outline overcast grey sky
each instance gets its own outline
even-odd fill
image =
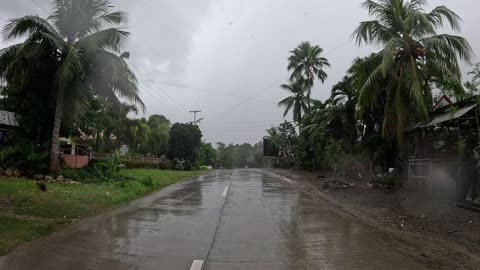
[[[368,19],[367,12],[360,7],[361,0],[169,0],[112,0],[115,9],[126,11],[130,19],[127,29],[133,34],[126,48],[131,54],[130,62],[141,82],[142,97],[147,106],[147,116],[153,114],[163,114],[174,122],[183,122],[192,120],[189,110],[203,110],[199,117],[205,118],[200,125],[206,141],[211,142],[223,141],[227,143],[258,142],[265,134],[265,129],[282,121],[283,110],[275,104],[288,95],[278,87],[289,78],[286,69],[289,51],[302,41],[309,41],[323,47],[333,67],[327,70],[329,77],[323,86],[318,83],[313,93],[313,98],[324,99],[329,96],[331,86],[342,78],[354,58],[367,55],[377,49],[370,47],[357,47],[353,41],[349,42],[350,36],[360,21]],[[445,5],[459,14],[464,20],[462,33],[470,42],[476,55],[480,55],[479,14],[480,2],[476,0],[429,0],[430,6]],[[0,26],[4,24],[4,20],[29,14],[45,16],[50,9],[49,0],[0,0]],[[0,42],[0,48],[7,45]],[[254,97],[248,100],[240,97]],[[464,66],[465,73],[470,67]]]

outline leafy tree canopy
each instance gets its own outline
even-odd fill
[[[197,155],[201,142],[202,134],[198,126],[190,123],[186,124],[180,123],[176,123],[171,127],[170,132],[168,158],[173,159],[178,159],[193,162],[196,160]]]

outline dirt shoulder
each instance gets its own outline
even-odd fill
[[[373,188],[363,180],[333,178],[331,177],[320,178],[315,174],[300,171],[280,170],[273,169],[267,171],[277,178],[295,186],[305,192],[325,200],[342,214],[349,218],[359,220],[367,225],[379,230],[379,235],[395,249],[412,257],[433,269],[480,269],[480,213],[456,207],[450,199],[438,194],[425,194],[405,189],[392,190],[380,188]]]

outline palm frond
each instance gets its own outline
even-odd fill
[[[7,72],[14,64],[17,60],[19,60],[17,56],[22,44],[17,44],[1,49],[0,52],[0,78],[4,78]]]
[[[280,107],[285,107],[285,109],[283,117],[284,117],[289,113],[291,109],[294,105],[294,97],[287,97],[279,102],[278,105]]]
[[[62,62],[57,72],[57,82],[60,89],[65,89],[73,80],[77,76],[80,71],[82,67],[81,56],[75,47],[70,46],[62,58]]]
[[[439,6],[435,8],[427,15],[428,20],[436,27],[442,27],[447,26],[444,24],[448,23],[451,28],[455,31],[460,31],[461,26],[460,25],[461,19],[456,13],[444,6]]]
[[[106,97],[113,98],[109,92],[113,92],[117,96],[140,106],[141,110],[145,110],[145,106],[139,95],[138,81],[135,75],[123,58],[111,52],[100,50],[96,52],[96,57],[93,61],[94,65],[94,69],[90,71],[90,76],[88,78],[95,87],[99,94]]]
[[[53,0],[53,8],[54,12],[48,18],[63,36],[69,38],[72,42],[76,39],[78,34],[88,28],[92,21],[104,14],[108,13],[111,6],[111,0],[77,0],[73,1],[57,0]]]
[[[423,94],[424,88],[423,90],[422,80],[421,76],[417,73],[417,66],[412,56],[410,62],[407,66],[403,73],[404,75],[403,82],[410,98],[410,102],[414,109],[417,116],[422,120],[426,119],[428,115],[427,109]]]
[[[382,70],[381,66],[377,66],[374,71],[373,71],[365,82],[360,91],[359,100],[359,105],[363,107],[367,107],[371,105],[376,106],[375,102],[378,100],[374,98],[378,92],[382,90],[377,87],[375,87],[380,78],[382,78]]]
[[[93,95],[91,89],[88,84],[84,80],[77,76],[73,81],[71,85],[72,86],[69,92],[69,98],[65,99],[64,110],[64,119],[68,123],[82,123],[86,120],[85,117],[87,113],[91,110],[91,96]]]
[[[424,12],[424,6],[428,4],[427,0],[410,0],[410,1],[408,4],[408,10],[415,12],[422,13]]]
[[[468,41],[463,37],[445,34],[440,34],[442,35],[438,35],[424,38],[419,41],[419,43],[423,44],[427,49],[432,51],[436,54],[446,57],[452,60],[455,60],[457,55],[461,59],[470,63],[473,57],[472,49]]]
[[[79,40],[75,44],[75,46],[88,53],[94,52],[99,49],[104,50],[108,50],[117,53],[121,52],[126,41],[129,35],[129,32],[124,31],[114,28],[111,28],[103,30],[91,34]]]
[[[372,21],[367,21],[361,22],[357,28],[352,35],[353,38],[355,38],[358,45],[362,45],[362,43],[383,44],[381,43],[386,42],[396,35],[390,32],[390,29],[383,25],[377,20]]]
[[[116,12],[104,13],[98,17],[93,20],[89,22],[87,26],[77,34],[77,38],[81,39],[96,32],[100,31],[110,26],[117,26],[128,23],[128,19],[125,12],[118,11]]]
[[[4,39],[9,40],[23,37],[38,33],[47,33],[52,36],[56,36],[56,31],[54,27],[46,20],[38,16],[26,16],[16,19],[10,20],[10,22],[5,25],[2,31],[2,36],[3,34]]]
[[[403,39],[393,37],[385,43],[385,47],[382,52],[382,61],[379,67],[380,67],[382,74],[383,77],[385,78],[387,75],[393,68],[395,64],[395,61],[399,52],[399,48],[403,48],[405,44]]]

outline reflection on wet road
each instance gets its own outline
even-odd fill
[[[419,265],[390,249],[370,231],[364,227],[342,218],[327,208],[321,201],[301,193],[257,170],[221,170],[170,187],[121,209],[80,223],[51,237],[29,243],[4,259],[2,269],[70,269],[74,270],[85,269],[190,269],[195,259],[198,266],[203,261],[203,269],[398,269],[423,269]]]

